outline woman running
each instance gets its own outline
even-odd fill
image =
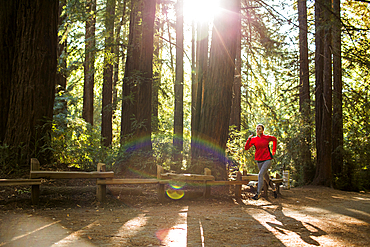
[[[266,180],[273,190],[274,196],[277,199],[277,195],[276,188],[270,180],[268,170],[271,166],[271,162],[276,152],[277,144],[277,138],[273,136],[269,135],[264,135],[264,127],[261,123],[256,126],[256,132],[257,136],[250,135],[245,145],[245,150],[247,150],[254,145],[256,149],[255,154],[255,159],[259,168],[258,181],[257,193],[251,198],[258,201],[264,184],[264,179]],[[270,152],[269,145],[270,142],[273,142],[272,152]]]

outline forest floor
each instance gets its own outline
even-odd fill
[[[242,200],[236,201],[227,186],[213,187],[211,197],[206,199],[201,196],[202,188],[186,188],[184,198],[177,200],[167,199],[162,203],[158,202],[157,187],[152,185],[128,186],[108,186],[107,202],[103,204],[96,201],[94,180],[76,180],[45,181],[41,187],[40,205],[31,206],[29,187],[0,187],[0,246],[152,246],[277,246],[367,246],[370,242],[370,193],[345,192],[329,188],[308,186],[281,190],[281,194],[275,200],[270,190],[268,199],[262,197],[258,202],[249,198],[253,195],[253,187],[245,186],[242,193]]]

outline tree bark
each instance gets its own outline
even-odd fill
[[[323,29],[323,38],[322,49],[318,55],[322,55],[323,60],[322,87],[321,95],[322,101],[319,109],[321,118],[319,122],[315,123],[321,127],[317,133],[317,161],[316,174],[313,183],[317,185],[331,186],[331,152],[332,148],[331,143],[332,143],[331,136],[332,112],[332,67],[331,52],[330,48],[331,44],[331,30],[330,26],[331,22],[331,1],[327,0],[318,2],[322,5],[322,21],[319,28]],[[330,25],[323,26],[323,24],[329,24]]]
[[[122,5],[119,0],[119,4],[122,9],[122,14],[121,21],[117,24],[116,29],[115,35],[114,56],[113,77],[113,86],[112,84],[113,92],[112,107],[113,115],[115,114],[114,113],[117,109],[118,102],[118,98],[117,85],[119,81],[119,72],[120,58],[124,57],[123,51],[121,54],[120,51],[121,46],[123,50],[123,46],[121,38],[121,29],[126,23],[126,4],[127,0],[124,0]]]
[[[230,126],[235,126],[236,130],[240,131],[241,123],[241,69],[242,65],[241,54],[241,13],[239,13],[238,25],[237,46],[236,55],[235,72],[233,88],[233,93],[232,104],[230,122]]]
[[[156,66],[153,72],[153,85],[152,108],[152,131],[156,133],[159,129],[159,117],[158,113],[159,107],[159,90],[161,86],[161,79],[162,63],[163,65],[162,59],[161,52],[163,44],[161,37],[163,37],[163,21],[159,21],[155,23],[156,34],[154,38],[154,60],[155,60],[153,64]],[[160,5],[161,0],[158,0],[158,5]],[[159,9],[161,9],[160,6]]]
[[[17,10],[19,3],[16,1],[1,1],[0,4],[1,9],[0,16],[0,57],[3,59],[0,59],[0,110],[0,145],[3,145],[5,137],[7,127],[9,110],[10,106],[10,96],[12,79],[14,78],[13,71],[14,68],[12,62],[15,58],[16,44],[14,40],[16,36],[13,31],[17,26]]]
[[[196,59],[196,52],[195,54],[196,48],[196,43],[195,41],[196,37],[196,33],[195,22],[193,19],[191,28],[192,32],[191,47],[191,136],[193,139],[193,134],[195,118],[195,114],[196,96],[196,62],[195,57]],[[190,142],[193,142],[192,138]]]
[[[125,70],[123,85],[121,125],[121,139],[120,141],[121,145],[125,143],[128,137],[133,134],[137,108],[136,106],[137,98],[137,85],[136,83],[139,76],[140,50],[141,43],[139,25],[140,18],[139,13],[141,10],[139,1],[131,1],[131,8],[129,30],[129,38],[127,50]]]
[[[196,75],[195,82],[193,85],[194,91],[193,93],[196,97],[192,108],[193,114],[191,136],[191,145],[192,159],[197,159],[200,153],[199,138],[200,121],[202,101],[203,95],[203,89],[204,81],[206,77],[208,65],[208,32],[209,28],[208,23],[204,22],[197,22],[196,60]]]
[[[212,42],[211,46],[209,68],[207,72],[207,78],[204,85],[204,93],[201,111],[200,122],[200,138],[210,143],[216,147],[213,151],[221,152],[225,150],[228,136],[232,97],[232,91],[235,69],[235,63],[238,27],[238,15],[240,7],[240,0],[221,1],[221,7],[224,11],[215,17],[214,26],[212,33]],[[211,153],[211,156],[224,163],[224,155],[218,156]],[[202,155],[208,157],[210,153],[203,150]]]
[[[176,160],[181,160],[181,152],[183,149],[183,122],[184,118],[183,105],[183,80],[184,76],[183,63],[183,0],[177,0],[176,9],[176,75],[174,87],[174,97],[175,102],[174,113],[174,134],[173,143],[175,151],[174,158]]]
[[[67,73],[66,75],[67,67],[67,37],[63,36],[66,34],[61,34],[58,38],[58,55],[57,53],[59,67],[58,68],[56,78],[57,95],[62,95],[66,92],[67,86]],[[67,17],[66,11],[63,15],[63,10],[66,6],[66,0],[59,0],[58,19],[58,28],[65,24]],[[60,108],[54,109],[54,115],[62,114],[66,116],[67,114],[67,101],[63,100]],[[66,121],[64,121],[63,124],[64,127],[67,127]]]
[[[152,66],[153,56],[154,23],[156,8],[156,0],[143,0],[142,21],[142,35],[141,56],[140,71],[141,75],[138,87],[137,108],[137,122],[140,124],[136,130],[136,138],[141,139],[145,138],[145,143],[139,148],[143,151],[149,151],[152,149],[151,140],[151,113],[152,91],[153,70]]]
[[[301,117],[302,121],[301,127],[300,154],[299,162],[302,168],[303,182],[305,184],[311,183],[314,175],[314,170],[311,158],[310,144],[311,142],[311,125],[310,96],[309,73],[308,47],[307,34],[307,5],[306,0],[299,0],[298,3],[299,36],[300,64],[300,89],[299,99]]]
[[[1,100],[1,119],[5,132],[1,132],[3,143],[15,149],[21,149],[16,153],[20,166],[27,167],[31,157],[36,157],[42,162],[47,162],[50,158],[51,152],[44,152],[47,136],[51,128],[56,80],[58,38],[57,34],[58,26],[58,1],[28,0],[30,1],[0,1],[0,8],[0,55],[1,59],[0,64],[0,82],[1,94],[6,98]]]
[[[95,69],[94,65],[95,61],[95,39],[96,7],[96,0],[89,0],[86,4],[86,11],[88,15],[85,28],[85,52],[84,75],[84,82],[83,103],[83,107],[82,116],[85,121],[93,126],[94,106],[94,81]]]
[[[114,52],[113,50],[114,32],[115,1],[116,0],[107,0],[106,14],[105,25],[106,30],[105,47],[104,60],[103,81],[102,104],[102,129],[101,127],[102,142],[103,146],[108,147],[112,145],[112,122],[113,108],[112,104],[113,90],[112,86],[113,74],[113,65],[112,56]]]
[[[334,20],[333,21],[333,81],[333,108],[332,143],[333,144],[332,151],[332,168],[334,176],[340,176],[342,172],[343,166],[343,121],[342,98],[342,73],[341,50],[341,30],[340,7],[340,0],[334,0],[333,3]]]

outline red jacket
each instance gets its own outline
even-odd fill
[[[277,152],[276,151],[277,145],[277,141],[276,137],[268,135],[262,135],[260,138],[259,136],[253,137],[248,139],[245,145],[245,150],[247,150],[252,146],[254,145],[256,149],[255,154],[255,160],[258,161],[262,161],[272,159],[273,157],[270,151],[269,146],[269,144],[272,140],[273,144],[273,153]]]

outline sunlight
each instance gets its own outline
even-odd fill
[[[36,232],[44,229],[55,224],[59,223],[60,221],[61,220],[54,222],[43,226],[36,229],[32,231],[28,232],[25,234],[15,237],[12,238],[11,241],[15,241],[19,239],[32,234]],[[5,243],[1,243],[0,246],[1,246]]]
[[[145,214],[141,214],[136,217],[126,222],[118,231],[116,235],[125,240],[125,241],[120,242],[121,244],[125,244],[130,238],[131,237],[135,236],[141,229],[141,227],[145,226],[147,222],[147,217],[146,219]]]
[[[184,206],[180,211],[179,214],[179,218],[175,225],[169,229],[165,229],[161,231],[167,234],[157,234],[157,236],[161,242],[161,244],[163,244],[166,246],[172,246],[176,247],[183,246],[185,247],[187,244],[187,220],[188,206]]]
[[[190,22],[194,20],[196,22],[209,22],[213,21],[213,17],[220,11],[219,4],[219,0],[187,0],[185,1],[184,2],[184,18],[188,19]]]
[[[87,242],[83,239],[82,238],[87,232],[86,230],[90,229],[98,225],[99,225],[98,221],[94,221],[94,222],[84,227],[79,230],[72,233],[66,237],[57,242],[50,246],[65,246],[73,244],[81,244],[82,246],[82,241],[84,244],[83,246],[94,246],[94,245]],[[90,237],[88,236],[87,236],[88,238]]]
[[[3,246],[15,241],[19,240],[20,239],[28,236],[42,230],[51,226],[60,222],[61,221],[56,221],[38,228],[34,230],[18,236],[14,237],[9,241],[8,242],[4,241],[6,242],[2,242],[1,241],[0,246]]]
[[[201,221],[199,220],[200,231],[201,237],[202,247],[206,246],[204,244],[204,236],[203,227]]]

